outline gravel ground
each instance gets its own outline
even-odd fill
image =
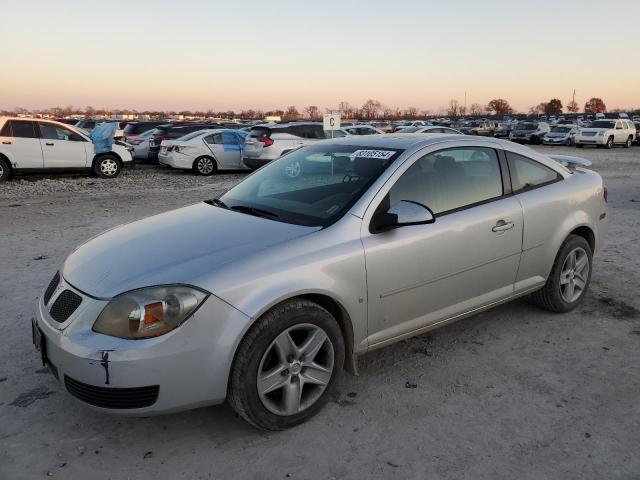
[[[47,477],[92,479],[161,478],[209,479],[346,478],[541,479],[640,479],[640,301],[637,296],[640,274],[640,148],[606,150],[538,147],[545,151],[589,157],[608,185],[611,226],[609,237],[595,261],[592,286],[582,307],[567,315],[553,315],[519,300],[438,330],[366,355],[360,359],[360,377],[344,376],[333,399],[319,415],[306,424],[284,433],[255,432],[224,406],[153,418],[123,419],[93,413],[70,398],[40,364],[32,345],[29,323],[37,297],[63,259],[77,244],[112,226],[215,196],[244,177],[239,172],[206,178],[149,167],[128,170],[114,182],[75,175],[26,177],[0,185],[0,237],[2,241],[0,293],[0,480]]]

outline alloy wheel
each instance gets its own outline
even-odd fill
[[[325,331],[317,325],[309,324],[297,324],[280,333],[266,350],[259,365],[257,377],[257,391],[262,404],[271,412],[277,415],[288,416],[297,414],[313,405],[322,395],[332,378],[334,366],[334,351],[332,343]]]
[[[590,270],[589,263],[589,256],[583,248],[578,247],[570,251],[563,264],[560,276],[560,293],[564,301],[568,303],[572,303],[579,299],[586,288]]]
[[[118,170],[118,166],[116,161],[110,158],[108,158],[103,160],[100,164],[100,171],[106,176],[112,176],[116,174]]]
[[[207,175],[211,173],[214,169],[214,167],[213,163],[211,159],[204,157],[206,158],[201,158],[198,162],[197,168],[199,173],[203,175]]]

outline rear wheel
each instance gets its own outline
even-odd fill
[[[195,174],[204,176],[208,176],[212,174],[217,170],[217,166],[215,160],[208,156],[202,156],[195,159],[193,165],[193,169]]]
[[[1,157],[0,158],[0,182],[3,182],[9,179],[11,173],[10,166],[8,162],[8,161]]]
[[[256,427],[267,430],[281,430],[300,424],[315,415],[326,402],[340,374],[344,361],[344,342],[340,328],[331,314],[319,305],[306,300],[299,299],[289,301],[275,307],[258,320],[251,328],[239,346],[231,369],[228,399],[229,403],[239,415]]]
[[[114,178],[118,176],[121,170],[121,165],[119,159],[113,155],[109,154],[99,156],[95,161],[94,159],[93,171],[98,177],[103,178]]]
[[[633,141],[633,137],[631,136],[630,135],[624,145],[625,148],[631,148]]]
[[[592,266],[592,253],[590,245],[583,237],[576,235],[571,235],[562,243],[551,272],[544,287],[530,295],[533,302],[545,309],[555,312],[562,313],[570,311],[577,307],[584,297],[590,281]]]

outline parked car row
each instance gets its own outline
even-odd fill
[[[123,166],[134,159],[155,162],[166,167],[189,170],[198,175],[210,175],[219,170],[232,169],[256,169],[298,148],[331,138],[358,136],[384,135],[386,131],[367,123],[346,123],[339,130],[325,131],[321,122],[308,122],[263,123],[251,126],[232,124],[233,128],[226,128],[227,124],[215,122],[193,123],[160,123],[156,121],[129,122],[121,132],[127,143],[116,140],[112,152],[96,155],[87,130],[96,126],[83,120],[77,127],[40,119],[3,118],[0,151],[0,181],[5,180],[14,172],[44,169],[76,168],[89,170],[104,178],[112,178],[118,175]],[[552,127],[547,122],[509,121],[497,123],[489,120],[465,121],[456,129],[442,125],[426,125],[421,121],[415,121],[396,130],[393,135],[464,135],[506,137],[516,143],[577,146],[591,145],[608,148],[619,145],[629,148],[634,143],[640,143],[639,126],[627,119],[604,119],[593,121],[588,128],[559,121]]]

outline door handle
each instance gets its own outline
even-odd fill
[[[45,145],[50,146],[54,146],[54,143],[45,143]]]
[[[507,222],[503,220],[499,220],[496,224],[492,229],[492,231],[498,233],[502,233],[514,227],[514,223],[512,222]]]
[[[2,144],[4,144],[9,145],[13,143],[10,141],[3,141]]]

